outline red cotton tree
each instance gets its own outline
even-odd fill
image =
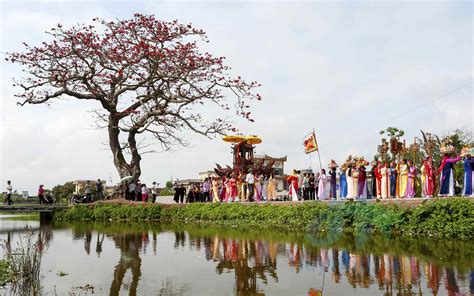
[[[187,141],[183,137],[183,131],[187,130],[209,137],[235,130],[230,121],[207,113],[204,120],[199,109],[213,105],[226,110],[232,109],[226,99],[229,95],[235,98],[234,107],[237,115],[251,121],[248,100],[261,100],[260,95],[253,92],[254,88],[260,86],[257,82],[246,83],[240,76],[233,78],[228,73],[229,68],[223,64],[224,57],[215,57],[198,49],[197,41],[208,42],[205,32],[190,25],[180,24],[176,21],[167,22],[158,20],[152,15],[135,14],[133,18],[126,20],[106,21],[93,18],[94,25],[80,25],[67,29],[59,25],[47,32],[53,39],[38,46],[31,46],[25,43],[25,52],[9,53],[5,60],[22,65],[27,77],[14,81],[14,86],[22,89],[16,96],[23,100],[18,105],[50,103],[54,99],[70,97],[81,100],[99,101],[101,108],[95,111],[103,127],[108,129],[108,140],[116,168],[121,178],[128,176],[138,179],[141,173],[140,163],[142,150],[138,143],[148,135],[153,136],[154,143],[160,143],[163,150],[168,150],[174,145],[186,145]]]

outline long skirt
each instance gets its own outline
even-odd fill
[[[389,197],[390,193],[390,187],[389,182],[390,184],[390,178],[386,177],[382,177],[381,184],[381,196],[382,198],[386,198]]]
[[[267,188],[267,196],[268,200],[273,200],[277,198],[277,193],[275,187],[275,185],[271,184],[269,184]]]
[[[255,197],[257,202],[260,202],[262,198],[262,185],[259,183],[258,182],[255,186],[256,190],[255,191]]]
[[[353,198],[354,196],[353,182],[353,178],[348,176],[346,177],[347,179],[347,193],[346,197],[349,198]]]
[[[408,175],[401,175],[400,178],[400,183],[399,196],[402,197],[406,197],[406,192],[408,179]]]
[[[415,196],[414,185],[414,181],[415,181],[414,177],[409,177],[407,182],[405,194],[405,197],[411,198]]]
[[[290,185],[290,189],[289,191],[291,200],[294,201],[298,201],[297,189],[296,191],[294,186],[292,181],[292,183]]]
[[[359,186],[358,190],[359,194],[358,197],[362,199],[366,199],[367,197],[367,190],[366,181],[360,182],[360,180],[359,179],[358,188]]]
[[[268,198],[268,181],[264,181],[263,183],[262,192],[262,197],[265,202]]]
[[[341,175],[340,178],[340,197],[341,199],[346,198],[348,193],[348,189],[347,184],[346,177],[345,175]]]
[[[217,186],[213,186],[212,188],[213,202],[215,203],[220,201],[219,199],[218,188]]]
[[[472,186],[474,183],[474,175],[471,170],[471,172],[465,172],[464,175],[464,179],[463,196],[472,196],[473,194]]]
[[[441,187],[440,190],[440,195],[447,196],[454,196],[454,185],[453,170],[451,169],[449,173],[445,175],[441,175],[440,180]]]

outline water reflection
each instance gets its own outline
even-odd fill
[[[465,266],[460,266],[460,271],[456,268],[439,266],[432,261],[419,259],[414,256],[398,255],[391,254],[389,250],[381,254],[366,252],[358,252],[356,245],[360,243],[359,238],[348,235],[345,239],[353,240],[353,245],[346,249],[341,250],[336,246],[327,248],[301,243],[291,243],[239,238],[224,238],[217,235],[209,237],[194,234],[191,230],[187,242],[185,232],[181,231],[176,233],[175,247],[189,245],[191,249],[204,252],[206,259],[217,262],[216,270],[218,274],[228,271],[233,271],[235,275],[235,289],[238,295],[264,295],[263,289],[259,290],[257,286],[257,279],[261,280],[264,285],[268,285],[268,276],[278,283],[277,264],[278,260],[287,262],[289,269],[296,273],[318,269],[324,274],[331,273],[331,278],[334,283],[340,283],[345,278],[352,288],[368,288],[374,284],[387,295],[423,295],[422,279],[426,279],[425,286],[433,295],[438,295],[441,289],[449,295],[466,295],[474,293],[473,275],[474,271],[464,272]],[[308,295],[323,295],[324,286],[324,280],[321,288],[312,288],[308,291]],[[469,289],[460,290],[458,281],[469,282]],[[472,269],[471,257],[466,264]],[[468,244],[467,248],[472,249]]]
[[[291,294],[299,294],[301,286],[307,295],[349,295],[354,293],[362,295],[470,295],[474,294],[474,252],[471,241],[448,241],[401,239],[392,239],[387,237],[342,235],[310,236],[303,233],[262,232],[245,230],[223,229],[207,226],[141,225],[74,224],[70,225],[56,225],[55,229],[72,229],[72,239],[83,244],[84,255],[97,257],[98,262],[107,264],[113,277],[102,288],[110,295],[133,295],[152,294],[167,295],[202,294],[194,290],[201,273],[208,272],[210,266],[219,277],[213,279],[216,283],[227,280],[230,274],[233,279],[231,283],[224,285],[226,289],[236,295],[272,295],[284,289]],[[151,283],[144,280],[150,271],[145,268],[145,264],[163,256],[173,256],[173,260],[182,260],[185,267],[196,271],[197,277],[193,279],[167,276],[169,266],[157,265],[152,267],[160,270],[161,277]],[[38,232],[38,247],[42,250],[51,244],[54,231],[50,226],[41,226]],[[202,259],[190,267],[182,256],[187,254]],[[104,259],[103,252],[109,253],[118,249],[117,259]],[[8,233],[7,240],[11,241],[12,231]],[[172,253],[163,253],[166,248]]]

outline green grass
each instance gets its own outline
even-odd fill
[[[5,260],[0,260],[0,286],[4,286],[11,282],[13,279],[13,277],[9,263]]]
[[[5,220],[24,221],[38,221],[40,220],[40,216],[39,213],[26,213],[24,214],[14,214],[14,216],[4,217],[3,219],[0,215],[0,219]],[[10,213],[4,213],[10,215],[12,214]]]

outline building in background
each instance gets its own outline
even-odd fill
[[[286,181],[286,177],[287,177],[284,173],[284,165],[287,160],[287,156],[279,157],[272,157],[265,154],[264,155],[260,155],[256,154],[255,156],[254,154],[254,162],[255,164],[259,164],[262,160],[264,165],[268,164],[273,161],[274,162],[273,164],[274,176],[277,182],[277,191],[287,190],[288,186]]]
[[[199,178],[202,182],[203,181],[207,178],[210,177],[217,177],[217,176],[216,172],[212,170],[207,170],[209,171],[200,172],[199,174]]]
[[[177,179],[174,183],[173,185],[174,187],[179,186],[184,186],[186,190],[186,195],[192,187],[196,185],[200,185],[202,181],[200,180],[202,179],[183,179],[179,180]]]
[[[79,180],[72,181],[73,185],[75,185],[75,189],[74,194],[79,195],[79,194],[83,194],[85,186],[87,182],[88,181],[90,182],[91,189],[94,191],[95,191],[95,185],[97,181],[97,179],[93,180]],[[101,181],[102,185],[103,183],[104,193],[108,193],[113,190],[114,187],[112,186],[107,186],[106,188],[106,181],[103,179],[101,179]]]

